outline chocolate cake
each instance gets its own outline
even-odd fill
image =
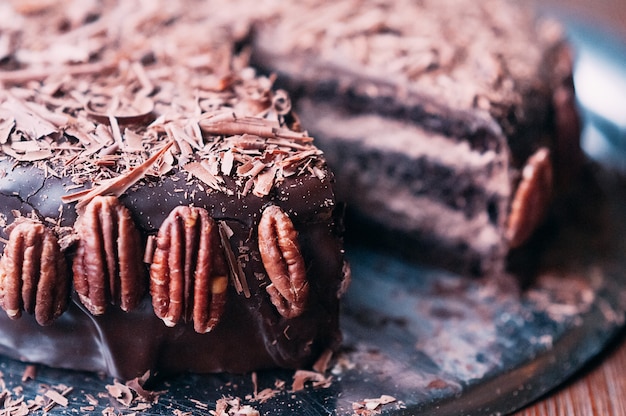
[[[273,79],[257,75],[237,46],[238,30],[215,21],[208,4],[189,1],[53,2],[10,2],[0,6],[0,233],[0,307],[0,353],[17,359],[58,367],[101,372],[127,379],[151,372],[243,372],[271,367],[304,368],[340,343],[338,320],[339,298],[349,275],[343,257],[341,211],[334,202],[333,179],[323,155],[292,113],[289,95],[273,87]]]
[[[542,221],[552,196],[563,190],[580,163],[579,128],[574,97],[571,54],[559,24],[546,18],[538,19],[529,6],[505,0],[472,1],[444,0],[406,1],[344,0],[332,2],[305,1],[284,3],[266,2],[256,18],[251,38],[254,64],[277,75],[280,82],[298,95],[297,105],[304,125],[315,135],[337,177],[338,195],[346,201],[359,226],[380,240],[387,234],[397,247],[413,255],[465,273],[480,275],[502,271],[511,251],[524,245]]]

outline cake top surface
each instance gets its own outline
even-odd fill
[[[246,53],[235,55],[236,26],[225,27],[213,21],[209,5],[194,1],[51,1],[6,2],[0,5],[0,82],[4,87],[0,92],[0,155],[4,171],[15,166],[38,166],[46,175],[67,179],[63,202],[78,202],[78,209],[97,194],[119,195],[146,178],[159,178],[177,169],[194,178],[208,191],[232,194],[266,196],[278,182],[303,174],[324,179],[326,172],[320,152],[306,133],[300,130],[287,93],[273,89],[273,78],[258,76],[248,65]]]
[[[525,94],[545,88],[546,77],[544,73],[546,52],[563,41],[563,33],[559,24],[548,19],[537,19],[532,7],[506,0],[491,0],[476,2],[469,0],[399,0],[391,1],[369,0],[344,0],[329,2],[310,0],[291,2],[260,0],[258,23],[258,44],[271,58],[284,57],[277,68],[286,72],[293,71],[300,77],[318,78],[323,65],[331,78],[345,72],[349,80],[357,76],[396,87],[400,96],[412,93],[437,99],[456,110],[481,109],[497,114],[520,104]],[[364,94],[378,95],[375,82]]]

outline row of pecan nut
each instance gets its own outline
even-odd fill
[[[202,333],[210,331],[219,323],[226,303],[229,269],[216,222],[204,208],[180,206],[172,211],[159,229],[149,271],[150,291],[154,312],[168,327],[183,322],[193,322],[195,331]],[[85,308],[94,315],[102,315],[110,304],[118,305],[123,311],[130,311],[140,303],[147,289],[143,260],[144,249],[139,232],[131,217],[129,210],[114,196],[98,196],[90,202],[75,226],[79,241],[72,263],[74,289]],[[40,325],[49,325],[68,308],[70,288],[70,275],[66,261],[54,232],[40,222],[25,220],[14,225],[0,263],[0,305],[11,318],[18,319],[24,311],[33,314]],[[308,297],[308,284],[295,228],[288,216],[278,206],[268,206],[262,214],[258,230],[259,251],[270,282],[266,287],[270,300],[284,318],[293,318],[304,312]]]

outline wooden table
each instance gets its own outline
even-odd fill
[[[626,416],[626,332],[608,347],[606,351],[594,360],[569,382],[557,389],[546,397],[518,412],[515,416]]]

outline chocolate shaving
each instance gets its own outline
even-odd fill
[[[116,380],[115,379],[113,385],[105,385],[106,389],[111,396],[124,406],[129,407],[133,401],[133,397],[132,390],[127,385],[123,384]]]
[[[201,135],[198,137],[194,137],[192,131],[192,134],[188,134],[187,131],[176,123],[168,123],[167,127],[168,135],[172,134],[170,135],[178,142],[186,143],[190,146],[197,150],[202,149],[203,145]]]
[[[220,191],[226,191],[222,185],[223,181],[221,178],[215,176],[209,171],[199,162],[191,162],[184,165],[183,169],[191,174],[206,184],[211,188]]]
[[[231,279],[238,294],[242,294],[243,293],[246,298],[250,298],[251,294],[244,271],[237,259],[230,244],[230,235],[232,235],[232,231],[224,221],[220,221],[218,224],[218,228],[223,248],[226,255],[226,259],[229,267]]]
[[[94,63],[88,63],[64,66],[59,66],[48,68],[29,68],[11,71],[0,71],[0,83],[15,84],[19,84],[35,80],[41,80],[49,77],[53,75],[62,74],[72,76],[77,76],[91,74],[103,74],[115,69],[118,63],[112,63],[96,62]]]
[[[123,135],[124,139],[124,149],[129,152],[139,152],[144,150],[143,145],[143,140],[144,140],[143,136],[130,129],[126,128]]]
[[[139,62],[134,62],[131,64],[131,68],[137,77],[140,82],[142,86],[142,90],[140,95],[150,95],[155,89],[154,84],[150,80],[144,69],[143,65]]]
[[[36,141],[29,140],[27,141],[16,141],[10,144],[11,149],[19,153],[23,153],[34,152],[42,149]]]
[[[5,144],[9,141],[8,140],[16,125],[14,117],[10,117],[0,123],[0,144]]]
[[[279,163],[282,168],[287,169],[297,165],[304,161],[308,161],[312,157],[319,155],[321,152],[315,148],[310,150],[304,151],[297,153],[294,155],[285,159]]]
[[[229,150],[223,153],[222,152],[221,170],[224,175],[229,175],[231,174],[234,163],[234,156],[232,150],[229,149]]]
[[[278,138],[275,139],[271,138],[266,140],[267,144],[276,145],[280,147],[285,148],[301,151],[309,150],[310,146],[303,144],[284,139]]]
[[[241,405],[241,399],[237,398],[224,398],[217,400],[215,411],[211,410],[210,409],[209,413],[214,416],[259,416],[260,412],[249,405]]]
[[[276,389],[270,388],[265,388],[259,391],[258,384],[257,373],[253,372],[251,376],[252,380],[253,388],[253,395],[246,395],[245,399],[249,401],[264,403],[273,398],[284,390],[284,382],[280,380],[276,380],[275,385]]]
[[[20,101],[10,95],[4,102],[0,104],[0,109],[7,111],[14,117],[17,129],[25,134],[32,139],[38,139],[52,134],[56,132],[57,128],[52,124],[39,116]]]
[[[15,152],[13,146],[6,145],[2,145],[2,151],[16,160],[22,162],[31,162],[35,161],[48,159],[52,156],[52,152],[49,150],[31,150],[21,153]]]
[[[148,370],[144,376],[131,379],[126,382],[126,386],[127,386],[131,389],[143,400],[150,403],[154,403],[158,397],[158,393],[156,392],[147,390],[143,387],[149,377],[150,373]]]
[[[117,146],[116,151],[118,147],[119,148],[123,147],[123,143],[122,134],[116,117],[112,115],[109,115],[108,117],[113,137]]]
[[[144,254],[144,257],[143,261],[147,264],[151,264],[153,260],[154,253],[156,248],[156,236],[154,235],[147,236],[146,247]]]
[[[352,403],[352,407],[356,415],[363,416],[368,416],[373,414],[377,414],[381,413],[380,408],[385,405],[396,402],[397,400],[396,398],[388,395],[382,395],[378,398],[370,399],[364,399],[363,401],[357,402]]]
[[[50,389],[45,392],[44,396],[48,398],[56,405],[60,405],[64,407],[68,407],[69,401],[65,395],[71,391],[71,389],[68,391],[64,391],[64,393],[60,393],[54,390]],[[45,410],[47,411],[51,410],[52,406],[46,406]]]
[[[274,183],[278,169],[276,166],[271,166],[264,171],[260,173],[256,176],[256,180],[252,193],[257,196],[262,197],[268,195],[274,185]]]
[[[154,103],[150,98],[145,98],[139,101],[140,106],[135,114],[115,114],[107,112],[105,113],[99,112],[90,100],[86,105],[87,115],[95,121],[113,126],[113,123],[126,124],[143,124],[152,122],[154,119]]]
[[[173,144],[173,142],[168,142],[162,149],[147,160],[141,165],[129,171],[125,174],[117,177],[111,180],[106,183],[96,187],[89,191],[86,195],[81,192],[69,195],[66,195],[61,198],[63,202],[68,203],[78,201],[76,209],[80,211],[83,208],[95,197],[99,195],[109,195],[120,196],[129,188],[138,181],[145,176],[146,172],[166,153]]]
[[[250,117],[238,118],[231,121],[214,121],[210,119],[206,119],[200,120],[199,125],[203,132],[210,134],[227,136],[248,134],[258,136],[264,138],[283,138],[305,142],[311,142],[313,139],[305,134],[292,131],[288,129],[277,127],[268,121],[264,119]]]
[[[237,174],[241,176],[251,177],[255,177],[265,169],[266,165],[261,161],[257,159],[254,159],[241,166],[237,170]]]
[[[330,362],[332,358],[334,353],[332,349],[326,349],[320,356],[313,365],[313,369],[317,372],[323,374],[328,370]]]
[[[305,389],[306,383],[311,382],[314,388],[327,388],[331,386],[332,380],[332,376],[327,377],[320,373],[313,371],[301,370],[297,370],[294,374],[292,388],[292,392],[297,392]]]
[[[22,375],[21,381],[24,382],[35,379],[37,374],[37,366],[31,364],[26,366],[24,371]]]
[[[29,102],[24,102],[23,105],[43,120],[49,122],[57,128],[67,125],[69,119],[67,115],[59,114],[53,112],[49,110],[44,106],[37,103]]]

